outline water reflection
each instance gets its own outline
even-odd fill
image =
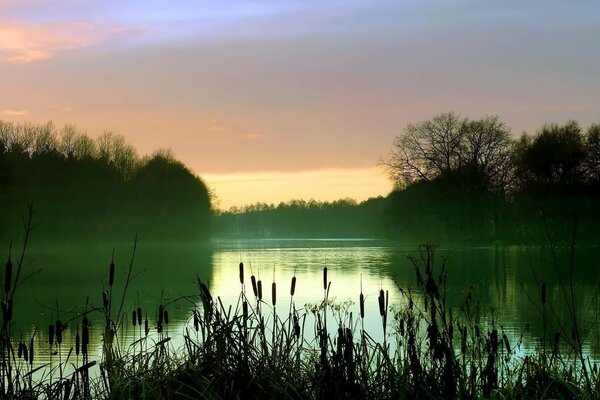
[[[296,293],[293,300],[296,308],[321,301],[324,295],[322,269],[327,266],[331,288],[329,297],[338,302],[354,302],[349,310],[357,321],[359,295],[362,289],[366,299],[365,327],[376,340],[383,340],[383,334],[377,300],[379,289],[389,290],[391,305],[403,301],[399,288],[415,291],[415,274],[409,256],[419,259],[417,250],[382,241],[381,240],[268,240],[216,242],[208,249],[196,243],[163,244],[143,243],[139,245],[134,263],[134,276],[124,303],[125,319],[120,337],[124,350],[140,336],[139,328],[133,328],[128,316],[139,305],[148,319],[152,337],[156,338],[156,314],[159,304],[166,305],[171,317],[169,333],[174,334],[172,346],[182,346],[181,333],[190,323],[191,312],[197,300],[196,279],[208,281],[211,292],[227,306],[235,307],[242,289],[238,277],[238,262],[243,261],[246,266],[246,292],[252,298],[249,277],[253,274],[263,281],[265,308],[271,301],[271,282],[277,282],[277,314],[285,319],[290,306],[290,284],[292,276],[297,276]],[[548,304],[551,321],[560,321],[569,329],[570,313],[564,302],[569,301],[570,257],[568,249],[556,249],[554,256],[548,248],[517,246],[465,247],[459,248],[438,248],[436,254],[436,267],[439,271],[443,263],[448,271],[447,294],[448,304],[458,316],[463,297],[469,288],[480,301],[489,321],[493,318],[515,342],[524,334],[524,352],[533,351],[543,331],[539,297],[541,281],[547,284]],[[115,247],[117,271],[114,293],[121,294],[133,247],[129,244],[102,244],[90,249],[67,248],[31,249],[28,273],[37,271],[18,292],[15,298],[15,334],[30,337],[36,329],[37,363],[50,363],[50,353],[46,326],[58,318],[70,322],[66,332],[61,357],[66,357],[73,343],[79,316],[83,311],[101,307],[101,292],[105,288],[110,255]],[[577,249],[573,279],[575,308],[587,334],[586,351],[600,355],[598,323],[600,300],[596,289],[598,257],[594,248]],[[90,359],[100,359],[103,328],[102,314],[98,311],[92,321]],[[548,326],[549,336],[560,327],[553,322]]]

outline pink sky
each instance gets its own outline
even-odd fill
[[[534,130],[544,123],[577,119],[583,126],[600,119],[600,54],[595,50],[600,33],[600,6],[595,2],[527,1],[335,1],[313,2],[291,1],[122,1],[116,2],[23,0],[0,2],[0,119],[17,121],[74,123],[94,137],[107,129],[123,135],[144,154],[160,147],[169,148],[211,186],[223,208],[259,201],[277,202],[299,197],[331,200],[341,197],[365,198],[387,194],[392,186],[377,164],[405,125],[450,110],[472,117],[497,113],[517,134]]]

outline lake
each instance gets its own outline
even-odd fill
[[[330,285],[329,298],[338,304],[344,304],[357,320],[359,295],[362,289],[366,299],[365,328],[377,341],[384,339],[377,299],[379,290],[389,291],[391,307],[405,301],[400,289],[410,290],[418,297],[414,269],[409,257],[420,257],[416,248],[386,241],[362,239],[267,240],[215,240],[210,246],[191,243],[163,244],[139,242],[133,263],[132,278],[124,304],[125,319],[122,337],[124,347],[140,335],[130,324],[131,311],[139,305],[154,328],[158,304],[165,304],[170,316],[169,332],[174,346],[182,345],[181,338],[177,338],[190,323],[191,313],[198,300],[197,279],[207,282],[213,297],[219,296],[225,306],[235,308],[241,291],[238,263],[245,263],[246,294],[253,298],[249,275],[254,275],[263,282],[265,309],[271,306],[271,282],[277,283],[277,314],[286,317],[290,306],[290,283],[293,276],[297,278],[296,293],[293,299],[296,309],[323,301],[323,268],[327,266]],[[495,245],[486,247],[437,247],[434,266],[439,272],[443,263],[448,273],[447,299],[455,314],[460,314],[460,305],[469,288],[481,303],[485,324],[497,323],[515,343],[523,336],[521,352],[533,352],[542,332],[542,319],[540,311],[540,289],[542,280],[547,285],[550,331],[556,330],[558,321],[566,325],[570,319],[565,302],[570,300],[570,252],[568,248],[551,249],[542,245],[520,246]],[[108,268],[114,248],[116,271],[113,299],[120,300],[131,258],[133,243],[106,244],[91,246],[36,246],[28,250],[22,275],[29,277],[15,295],[15,337],[29,338],[36,331],[37,365],[49,362],[48,325],[58,318],[68,323],[62,348],[63,358],[74,343],[75,330],[80,323],[80,313],[102,306],[102,291],[108,288]],[[595,358],[600,355],[598,317],[600,313],[600,300],[597,290],[599,256],[596,247],[577,248],[572,276],[573,298],[586,335],[586,352]],[[101,346],[103,324],[100,313],[92,313],[91,350],[90,359],[97,359]],[[306,336],[312,337],[312,326],[307,323]],[[342,312],[337,318],[347,318]]]

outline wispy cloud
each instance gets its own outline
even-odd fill
[[[128,28],[87,21],[68,21],[64,22],[41,23],[19,22],[3,22],[0,26],[0,63],[26,63],[44,60],[62,52],[74,50],[99,44],[113,37],[133,33],[135,29]]]
[[[23,116],[28,114],[29,112],[26,110],[14,110],[9,109],[1,111],[3,112],[1,113],[6,116]]]

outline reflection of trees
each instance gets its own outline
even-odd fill
[[[135,149],[120,136],[105,132],[96,141],[69,124],[59,131],[50,123],[39,125],[0,122],[0,193],[3,203],[0,211],[7,226],[17,227],[22,205],[32,200],[37,211],[38,231],[60,237],[101,237],[108,240],[127,238],[137,232],[141,237],[168,239],[201,237],[207,233],[211,217],[210,197],[204,182],[166,151],[160,151],[148,157],[140,158]]]

